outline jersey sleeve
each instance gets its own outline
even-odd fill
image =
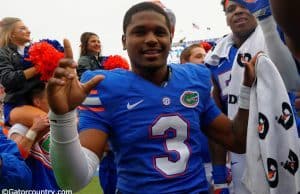
[[[90,129],[97,129],[102,131],[106,133],[109,133],[112,127],[112,118],[114,110],[118,107],[120,95],[120,90],[119,83],[120,83],[118,74],[111,71],[99,70],[93,71],[88,71],[83,74],[81,80],[82,84],[86,82],[96,75],[100,74],[105,76],[105,79],[98,84],[88,95],[82,104],[78,109],[79,122],[78,125],[79,132],[83,130]]]

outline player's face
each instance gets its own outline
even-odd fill
[[[166,66],[167,58],[170,49],[171,43],[171,35],[169,30],[167,26],[166,20],[164,16],[156,12],[152,11],[143,11],[137,13],[132,16],[131,21],[127,27],[125,34],[122,38],[124,48],[126,48],[130,59],[133,71],[138,72],[142,70],[152,69],[158,69]]]
[[[239,4],[232,1],[229,1],[228,4],[225,9],[226,15],[227,23],[230,27],[233,33],[237,35],[242,36],[247,35],[256,28],[257,24],[256,18],[249,12],[249,10],[243,7]]]

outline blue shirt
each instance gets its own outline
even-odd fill
[[[160,87],[146,80],[132,72],[118,69],[110,71],[89,71],[82,75],[82,83],[98,74],[102,74],[106,77],[91,93],[79,109],[79,130],[92,129],[99,129],[109,134],[109,139],[116,158],[118,179],[117,188],[123,193],[197,193],[208,190],[201,154],[202,139],[200,129],[209,124],[221,113],[210,96],[211,87],[210,72],[206,67],[197,65],[188,64],[186,65],[170,65],[171,74],[167,83]]]
[[[31,188],[32,180],[32,176],[31,171],[22,158],[20,154],[17,146],[16,143],[11,140],[7,139],[2,133],[2,127],[0,130],[0,157],[2,161],[2,165],[0,169],[0,190],[5,189],[11,188],[12,189],[29,189]]]

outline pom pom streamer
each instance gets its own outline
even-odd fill
[[[111,55],[104,61],[103,66],[105,70],[111,70],[116,68],[120,68],[124,69],[129,70],[129,65],[126,59],[122,57],[119,55]]]
[[[28,51],[28,55],[24,54],[25,60],[31,62],[40,74],[41,75],[40,79],[43,81],[48,81],[52,76],[54,71],[58,64],[59,60],[63,58],[64,57],[63,48],[59,43],[58,41],[54,41],[46,39],[45,39],[38,42],[34,43],[30,46]]]

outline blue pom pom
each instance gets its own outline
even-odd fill
[[[40,41],[40,42],[45,41],[53,46],[54,48],[60,52],[64,52],[64,48],[63,47],[57,40],[43,39],[41,40]]]

